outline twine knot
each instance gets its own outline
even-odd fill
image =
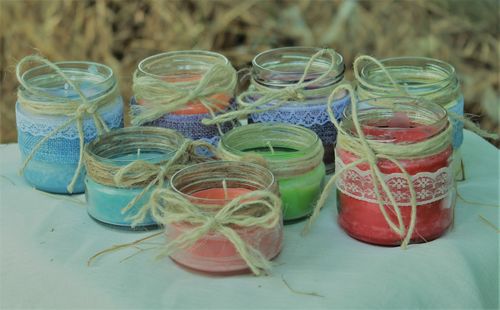
[[[286,96],[287,97],[292,100],[299,101],[301,101],[305,99],[306,98],[299,88],[295,87],[289,87],[284,89]]]

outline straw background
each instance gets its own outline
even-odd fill
[[[113,0],[75,1],[50,0],[42,1],[0,0],[0,48],[1,52],[0,125],[0,143],[16,141],[14,106],[16,97],[15,64],[25,55],[39,53],[53,61],[68,60],[90,60],[111,65],[119,79],[125,102],[131,96],[131,74],[140,60],[157,52],[188,49],[206,49],[221,52],[230,58],[236,68],[247,66],[254,55],[269,48],[294,45],[332,47],[344,55],[349,70],[347,77],[351,79],[352,61],[356,55],[366,53],[379,58],[406,55],[434,57],[449,62],[455,66],[461,78],[467,112],[478,115],[476,119],[486,129],[499,131],[499,73],[499,2],[495,0],[425,0],[405,1],[383,0],[370,1],[342,0],[335,1],[307,0],[300,1],[232,0],[170,0],[160,1],[150,0],[128,1]]]

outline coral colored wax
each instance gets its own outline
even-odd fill
[[[210,233],[200,238],[193,246],[186,249],[181,249],[172,254],[171,258],[178,263],[184,266],[200,271],[218,273],[230,273],[235,272],[248,271],[248,267],[237,251],[232,243],[224,236],[218,233]],[[271,259],[278,255],[281,249],[282,241],[282,224],[280,223],[270,229],[266,229],[259,227],[232,227],[246,243],[251,245],[269,259]],[[213,188],[196,192],[191,195],[193,203],[197,203],[199,198],[203,203],[218,207],[241,195],[246,194],[252,190],[244,188]],[[193,228],[188,224],[170,224],[167,228],[167,237],[169,241],[174,240],[182,233]]]
[[[354,198],[337,190],[337,202],[339,214],[338,220],[340,225],[348,234],[357,239],[370,243],[385,245],[397,245],[401,243],[402,237],[390,229],[377,204]],[[447,196],[439,200],[429,203],[417,205],[417,217],[416,226],[412,236],[412,242],[430,241],[442,235],[450,225],[452,220],[452,195],[448,194]],[[411,123],[402,116],[397,117],[389,122],[385,122],[383,127],[373,122],[368,126],[363,127],[363,132],[372,139],[376,138],[384,140],[390,140],[395,143],[414,142],[425,140],[436,133],[436,128]],[[411,176],[421,172],[433,172],[450,165],[452,150],[451,145],[443,151],[437,154],[417,159],[405,160],[398,160]],[[383,174],[400,173],[396,165],[386,160],[378,160],[378,166]],[[345,165],[359,158],[346,151],[337,148],[337,154]],[[400,208],[405,227],[409,227],[411,211],[411,206],[402,206]],[[390,218],[394,223],[398,223],[392,208],[387,205],[385,207]],[[368,164],[361,164],[356,167],[363,171],[369,170]],[[389,132],[386,127],[391,127]]]

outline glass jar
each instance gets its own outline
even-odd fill
[[[16,121],[18,136],[18,143],[23,161],[29,156],[39,142],[47,136],[51,135],[46,142],[41,145],[27,165],[24,171],[24,176],[27,182],[36,188],[45,191],[55,193],[68,193],[67,187],[76,172],[80,155],[80,139],[76,120],[61,130],[56,130],[70,119],[73,115],[51,115],[44,113],[43,109],[35,111],[27,106],[18,98],[16,105]],[[103,96],[109,95],[109,102],[98,109],[98,113],[109,129],[123,127],[123,102],[118,90],[116,78],[111,68],[102,64],[90,62],[67,61],[54,63],[83,93],[89,102]],[[58,74],[45,64],[28,69],[20,77],[25,84],[35,89],[39,93],[35,94],[20,85],[18,92],[19,96],[40,105],[54,106],[59,105],[63,106],[72,103],[82,104],[82,100],[77,92]],[[83,120],[84,143],[88,143],[96,138],[98,134],[93,117],[87,114]],[[84,190],[84,170],[79,176],[72,192],[81,194]]]
[[[177,51],[158,54],[146,58],[139,63],[134,82],[134,96],[131,101],[132,113],[132,119],[134,123],[134,116],[151,106],[165,104],[156,102],[152,98],[158,94],[151,90],[147,93],[154,95],[150,99],[148,94],[142,98],[137,94],[138,80],[142,77],[147,77],[162,81],[165,88],[156,91],[160,94],[164,93],[169,96],[187,96],[189,92],[195,91],[198,85],[205,75],[211,72],[215,65],[222,65],[228,69],[228,82],[231,78],[229,73],[234,70],[226,57],[213,51]],[[224,85],[214,84],[210,87],[225,89],[202,98],[196,98],[187,102],[180,107],[158,118],[139,125],[156,126],[168,128],[178,131],[186,137],[195,140],[204,140],[215,145],[220,138],[220,133],[216,125],[205,125],[201,123],[203,119],[212,117],[208,108],[201,101],[208,102],[214,105],[213,112],[219,114],[229,109],[233,101],[234,88],[229,82]],[[225,132],[232,128],[232,122],[220,123],[221,132]],[[211,92],[206,88],[205,92]],[[176,101],[181,97],[175,97]],[[183,93],[181,95],[179,88]]]
[[[397,57],[379,60],[393,79],[402,89],[403,93],[397,90],[391,82],[386,74],[377,64],[370,62],[364,63],[358,70],[359,78],[357,88],[358,97],[361,100],[378,97],[397,96],[411,96],[420,97],[440,105],[447,110],[460,116],[464,116],[464,99],[455,69],[452,65],[436,59],[421,57]],[[457,179],[462,179],[460,147],[463,142],[463,123],[452,119],[453,131],[453,147],[455,151],[454,170],[458,175]]]
[[[284,105],[257,113],[251,114],[248,119],[249,123],[257,122],[262,123],[289,123],[302,126],[313,130],[319,137],[323,143],[325,152],[324,159],[328,173],[333,172],[334,168],[334,150],[336,138],[336,129],[329,119],[327,108],[327,99],[331,92],[344,78],[345,67],[343,58],[340,54],[334,53],[334,60],[328,55],[324,54],[316,59],[312,64],[305,81],[309,81],[319,77],[330,69],[333,61],[333,70],[323,79],[312,85],[308,86],[305,90],[310,91],[320,91],[321,95],[311,95],[299,100],[290,100]],[[321,48],[301,47],[285,47],[268,50],[257,55],[252,62],[250,89],[256,90],[263,89],[277,89],[289,87],[296,85],[304,73],[307,65],[313,55],[319,52]],[[343,93],[332,102],[335,116],[340,121],[344,109],[350,101],[348,94]],[[275,102],[270,102],[268,106],[272,106]]]
[[[455,198],[453,187],[453,175],[450,166],[452,158],[451,133],[446,111],[437,104],[407,98],[387,97],[366,100],[358,103],[358,117],[360,125],[369,143],[377,143],[383,147],[396,147],[416,150],[423,141],[427,141],[448,130],[448,142],[435,145],[431,152],[427,147],[422,150],[428,154],[405,156],[393,156],[408,173],[411,177],[416,194],[416,225],[411,238],[412,242],[430,241],[442,235],[452,223]],[[337,191],[338,221],[341,227],[351,236],[365,242],[382,245],[401,245],[402,237],[390,228],[380,209],[374,189],[373,178],[368,164],[365,162],[341,173],[337,181]],[[404,175],[394,163],[384,158],[379,158],[377,164],[385,181],[394,197],[401,213],[404,226],[409,227],[411,216],[410,190]],[[344,149],[344,143],[338,142],[336,150],[337,170],[361,158],[351,151]],[[350,109],[347,109],[341,127],[352,137],[357,138]],[[393,223],[397,222],[397,217],[393,211],[386,194],[382,194],[388,216]]]
[[[275,176],[279,186],[280,196],[283,203],[284,221],[293,221],[302,219],[310,214],[323,188],[325,173],[325,166],[322,160],[324,151],[321,141],[313,131],[304,127],[288,124],[274,124],[263,123],[259,124],[251,124],[233,129],[222,137],[219,147],[219,156],[225,159],[250,161],[256,159],[251,156],[258,155],[265,160],[264,165],[268,166]]]
[[[171,179],[171,187],[174,192],[179,194],[207,214],[215,214],[235,198],[253,191],[264,190],[277,194],[278,190],[273,175],[268,169],[256,164],[237,162],[215,161],[189,166],[177,172]],[[216,231],[210,231],[198,239],[193,245],[186,248],[181,248],[169,255],[178,264],[197,270],[212,273],[236,273],[249,271],[248,265],[242,258],[233,243],[224,235]],[[244,243],[258,251],[267,259],[273,259],[281,252],[283,233],[282,217],[270,228],[255,226],[244,227],[231,224],[230,228],[242,239]],[[185,222],[177,222],[166,225],[167,240],[171,242],[187,231],[199,228],[193,224]],[[239,216],[243,216],[241,212],[255,213],[259,211],[260,206],[257,204],[248,209],[239,210]]]
[[[158,187],[156,183],[146,191],[146,188],[157,176],[161,172],[161,168],[171,159],[176,151],[186,139],[175,131],[163,128],[153,127],[129,127],[112,131],[102,136],[88,145],[85,151],[85,162],[88,172],[85,179],[87,207],[88,214],[98,222],[120,228],[130,229],[133,222],[131,218],[139,212],[149,200],[151,193]],[[122,184],[118,184],[114,178],[121,169],[132,164],[138,164],[140,160],[146,163],[137,173],[132,171],[126,174]],[[158,226],[149,211],[143,221],[132,228],[140,230],[148,229]],[[141,198],[127,209],[125,208],[140,194]],[[162,186],[167,186],[168,180],[165,181]],[[143,178],[146,173],[149,177]]]

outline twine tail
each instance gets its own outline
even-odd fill
[[[263,270],[267,272],[271,269],[271,262],[261,253],[250,245],[246,244],[241,238],[233,229],[226,227],[221,227],[220,233],[227,237],[230,242],[234,245],[237,251],[241,257],[246,263],[252,272],[256,275],[261,275],[262,271]]]
[[[491,139],[495,140],[499,140],[499,135],[497,133],[489,132],[486,130],[482,129],[472,121],[466,117],[464,116],[458,115],[458,114],[451,111],[447,111],[450,118],[453,120],[463,123],[464,127],[468,129],[482,137]]]
[[[78,165],[76,169],[72,179],[70,183],[67,187],[67,189],[70,194],[73,193],[74,187],[81,172],[83,165],[84,142],[83,122],[82,117],[78,117],[76,121],[79,134],[79,148],[80,146]]]

